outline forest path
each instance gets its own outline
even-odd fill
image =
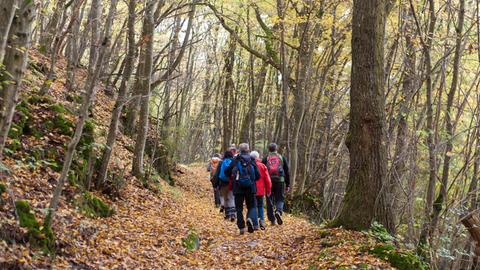
[[[389,265],[359,250],[369,241],[365,234],[345,231],[340,229],[323,230],[303,219],[286,214],[282,226],[268,226],[266,230],[240,235],[235,223],[226,220],[213,205],[213,196],[207,172],[204,167],[182,167],[176,179],[176,187],[162,185],[160,194],[155,194],[135,185],[128,185],[126,199],[116,203],[118,212],[110,218],[95,220],[95,233],[88,237],[88,243],[79,247],[75,250],[77,266],[87,266],[97,269],[317,269],[336,269],[340,266],[358,266],[350,269],[387,269]],[[198,250],[189,251],[183,246],[183,241],[193,229],[199,237],[200,243]],[[63,261],[72,268],[72,262]],[[79,260],[86,263],[78,265]],[[376,267],[363,268],[369,265]]]

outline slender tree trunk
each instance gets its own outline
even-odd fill
[[[41,33],[39,44],[39,48],[40,52],[50,55],[54,49],[54,41],[60,32],[63,32],[59,28],[59,24],[62,19],[62,15],[66,1],[64,0],[57,0],[53,13],[50,18],[45,28]]]
[[[3,0],[0,4],[0,63],[3,63],[9,32],[17,7],[19,0]]]
[[[384,108],[385,104],[384,89],[384,51],[383,47],[385,28],[385,0],[373,0],[363,1],[355,0],[353,5],[352,38],[352,59],[350,109],[350,124],[347,141],[350,154],[350,173],[342,210],[335,224],[349,229],[364,230],[369,228],[374,220],[381,222],[390,232],[394,232],[395,228],[391,211],[388,207],[385,185],[386,181],[387,161],[385,141],[385,117]]]
[[[149,0],[146,5],[144,22],[142,32],[142,37],[145,42],[140,50],[144,50],[144,56],[145,56],[143,68],[140,78],[140,83],[139,85],[142,90],[140,101],[139,124],[137,129],[137,133],[132,166],[132,174],[138,177],[143,177],[144,173],[144,153],[146,141],[148,133],[149,111],[150,94],[153,56],[153,44],[155,24],[154,19],[154,11],[156,8],[158,0]]]
[[[129,0],[128,7],[129,12],[128,23],[128,50],[125,63],[125,67],[122,78],[117,99],[116,99],[107,137],[106,146],[102,156],[102,161],[98,175],[97,183],[101,186],[105,182],[109,163],[116,139],[122,110],[125,104],[129,81],[133,71],[133,67],[135,60],[136,49],[135,38],[135,26],[136,14],[135,12],[136,0]]]
[[[5,144],[12,121],[16,105],[18,101],[18,95],[24,72],[26,68],[28,59],[28,50],[31,46],[31,42],[33,22],[36,16],[35,9],[35,1],[23,1],[17,9],[11,24],[7,40],[7,44],[5,56],[3,61],[4,67],[6,72],[0,74],[0,83],[3,87],[2,92],[0,123],[0,161],[2,157]]]
[[[394,154],[392,167],[389,176],[389,188],[392,195],[391,207],[394,212],[394,216],[397,216],[399,198],[396,196],[401,196],[399,191],[405,177],[408,177],[408,173],[407,164],[408,160],[409,138],[408,139],[409,129],[407,119],[409,112],[409,107],[416,89],[415,81],[416,75],[416,60],[415,49],[413,41],[414,37],[414,27],[411,14],[411,10],[409,11],[404,11],[404,20],[403,31],[404,35],[406,52],[403,61],[404,66],[400,107],[397,118],[398,125],[397,130]]]
[[[76,86],[75,85],[75,71],[77,67],[78,63],[77,64],[79,50],[78,43],[78,37],[80,34],[80,29],[81,23],[83,19],[83,15],[84,7],[82,10],[78,9],[74,10],[72,15],[74,18],[74,22],[72,28],[72,32],[69,36],[67,47],[68,52],[67,59],[67,70],[66,87],[70,93],[75,90]],[[80,2],[83,4],[84,0],[75,0],[74,7]]]
[[[436,162],[434,138],[433,103],[432,96],[433,87],[432,78],[432,71],[431,50],[436,20],[434,0],[429,0],[429,24],[427,36],[427,40],[422,42],[423,50],[425,61],[425,72],[426,76],[425,80],[426,86],[426,99],[427,97],[426,105],[427,109],[426,116],[426,127],[427,137],[426,141],[428,149],[429,163],[429,178],[427,190],[425,212],[427,218],[423,224],[421,233],[419,239],[419,246],[425,246],[428,234],[428,228],[430,225],[430,216],[433,205],[433,200],[435,193],[437,167]],[[412,14],[416,17],[412,1],[410,0],[410,5],[412,10]],[[420,24],[416,21],[418,33],[420,30]]]
[[[223,73],[224,83],[222,94],[223,104],[222,108],[223,112],[222,117],[223,117],[222,121],[223,131],[222,150],[226,150],[232,142],[232,136],[233,138],[232,130],[234,127],[230,124],[232,123],[231,119],[230,102],[233,98],[234,92],[234,82],[232,78],[233,74],[236,46],[236,41],[231,37],[230,37],[228,50],[225,55],[225,61]]]
[[[456,43],[453,67],[451,85],[450,90],[447,96],[446,113],[445,112],[446,130],[447,134],[442,175],[440,186],[440,191],[434,203],[433,208],[432,219],[430,231],[430,237],[432,237],[437,226],[444,202],[448,199],[447,196],[448,196],[447,192],[451,158],[453,154],[452,152],[453,148],[454,132],[453,114],[452,109],[455,96],[458,86],[458,82],[460,66],[460,62],[462,54],[463,30],[465,11],[465,0],[460,0],[460,6],[458,12],[458,19],[456,29]]]

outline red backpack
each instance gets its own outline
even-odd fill
[[[281,156],[276,153],[272,153],[274,154],[270,154],[267,158],[267,165],[269,173],[271,177],[272,178],[279,178],[284,176],[283,164],[283,160]]]

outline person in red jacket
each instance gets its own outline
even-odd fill
[[[255,160],[259,170],[260,174],[260,179],[256,183],[257,191],[256,196],[256,200],[258,216],[259,222],[258,223],[261,230],[265,230],[264,205],[264,199],[265,195],[270,196],[271,194],[271,189],[272,185],[269,173],[267,167],[263,164],[257,151],[251,151],[250,156]]]

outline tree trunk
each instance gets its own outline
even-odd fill
[[[100,169],[98,173],[97,182],[100,186],[105,182],[109,163],[116,139],[117,135],[120,118],[124,104],[125,105],[128,86],[131,74],[132,74],[136,51],[135,36],[135,26],[136,14],[135,12],[136,0],[129,0],[128,7],[129,12],[128,23],[128,50],[125,61],[125,67],[122,78],[117,99],[116,99],[107,137],[106,147],[103,153]]]
[[[433,205],[432,221],[429,229],[431,238],[433,235],[439,220],[440,214],[443,208],[443,204],[447,199],[447,192],[451,159],[452,155],[454,134],[453,114],[452,109],[455,95],[457,91],[460,66],[460,62],[462,54],[463,29],[465,13],[465,0],[460,0],[460,6],[458,12],[458,19],[456,29],[456,43],[453,67],[451,85],[450,90],[447,96],[446,112],[445,115],[447,137],[446,140],[446,147],[444,157],[442,176],[440,184],[440,191]]]
[[[3,63],[7,41],[10,29],[18,3],[18,0],[3,0],[0,4],[0,63]]]
[[[7,40],[7,46],[3,63],[6,72],[0,74],[0,82],[3,88],[1,96],[2,98],[0,106],[1,110],[0,123],[0,161],[3,155],[3,152],[17,102],[19,89],[22,82],[23,75],[27,65],[28,57],[28,50],[31,45],[31,41],[33,22],[36,16],[35,9],[35,1],[23,1],[17,10],[12,21]]]
[[[62,15],[64,7],[66,1],[62,0],[57,0],[53,13],[45,28],[42,32],[39,42],[39,51],[45,54],[50,55],[54,49],[54,41],[60,32],[63,32],[59,28],[59,24],[62,19]]]
[[[342,210],[336,222],[337,226],[343,226],[348,229],[363,230],[368,229],[375,220],[381,222],[391,233],[395,228],[391,211],[388,207],[387,198],[385,190],[387,165],[385,139],[385,116],[384,109],[385,105],[384,88],[384,51],[383,47],[385,27],[385,0],[373,0],[363,1],[355,0],[353,7],[352,32],[352,61],[350,107],[350,125],[348,133],[347,144],[350,154],[350,173]]]
[[[142,32],[142,37],[144,41],[141,48],[144,52],[145,59],[140,60],[144,62],[142,73],[141,73],[139,86],[142,91],[140,101],[139,124],[137,129],[137,133],[132,166],[132,174],[138,177],[143,177],[144,173],[143,163],[144,165],[144,153],[146,141],[148,133],[149,111],[150,94],[153,57],[153,44],[155,24],[154,19],[154,11],[156,8],[158,0],[149,0],[146,5],[144,22]]]
[[[404,11],[404,20],[403,31],[404,35],[406,52],[403,61],[404,69],[403,74],[402,89],[400,107],[397,118],[398,127],[397,128],[396,140],[393,161],[391,170],[389,174],[389,188],[392,195],[391,207],[394,212],[394,216],[397,216],[398,205],[400,193],[399,191],[405,177],[408,177],[408,171],[407,164],[408,158],[409,140],[408,136],[409,130],[407,120],[409,113],[409,107],[416,89],[415,81],[416,73],[416,60],[415,49],[413,41],[415,37],[413,27],[414,27],[412,19],[411,11]]]
[[[231,100],[233,99],[234,91],[234,82],[232,77],[233,75],[234,64],[236,47],[236,41],[231,37],[230,37],[228,50],[225,55],[225,61],[223,73],[224,80],[224,84],[222,96],[222,101],[223,105],[222,108],[223,112],[222,117],[223,135],[222,146],[222,150],[227,150],[232,141],[233,134],[232,133],[233,128],[231,118],[231,113],[229,105]]]

